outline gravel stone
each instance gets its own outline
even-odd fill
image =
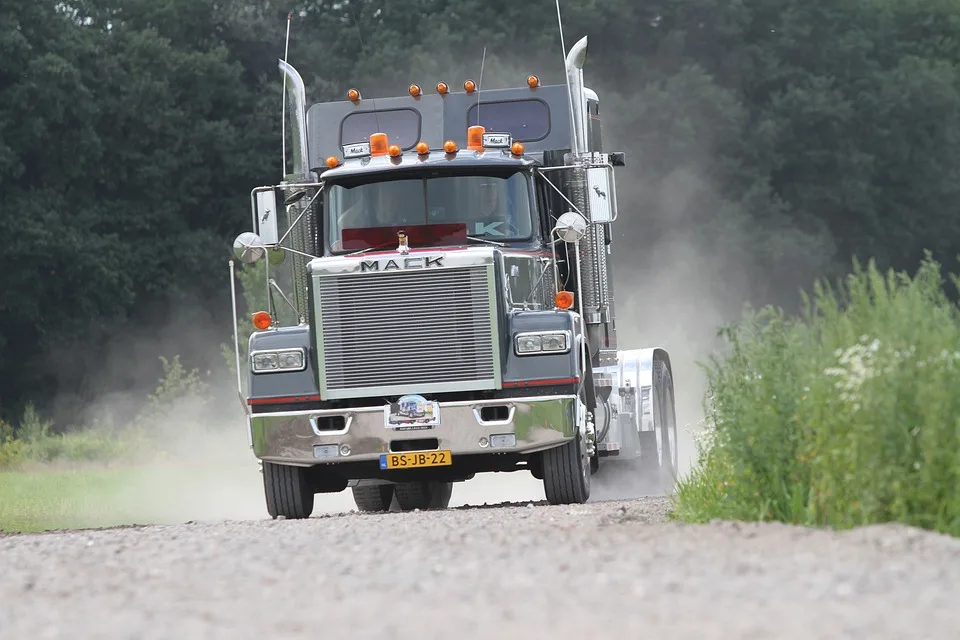
[[[650,497],[573,506],[553,506],[532,502],[409,513],[320,515],[304,521],[260,520],[0,536],[0,636],[7,638],[373,638],[613,638],[664,637],[682,639],[957,638],[960,623],[960,540],[896,525],[873,526],[843,533],[779,525],[715,522],[708,525],[686,525],[668,521],[669,501]]]

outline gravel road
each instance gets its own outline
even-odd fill
[[[927,639],[960,637],[960,540],[890,525],[837,534],[775,525],[718,524],[691,526],[666,522],[667,500],[650,498],[559,507],[530,503],[491,507],[459,507],[440,512],[373,514],[321,514],[306,521],[258,520],[0,536],[0,638],[478,638],[733,638],[870,638]]]

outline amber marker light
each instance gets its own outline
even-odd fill
[[[371,156],[382,156],[388,154],[388,138],[386,134],[377,132],[371,135],[370,138],[370,148]]]
[[[348,91],[347,96],[350,101],[357,102],[361,99],[361,95],[358,89],[352,88]]]
[[[447,83],[443,82],[437,82],[436,89],[439,95],[446,95],[449,91],[449,87]]]
[[[475,151],[482,151],[484,148],[482,143],[483,139],[483,135],[485,132],[485,127],[478,125],[468,127],[467,138],[467,149]]]
[[[429,146],[426,142],[420,141],[416,146],[416,150],[419,155],[425,155],[429,153]]]
[[[340,165],[339,159],[335,156],[330,156],[326,158],[325,164],[330,168],[335,168]]]
[[[411,96],[415,97],[419,97],[422,93],[422,88],[417,84],[411,84],[408,90]]]
[[[258,311],[252,315],[252,322],[255,327],[260,330],[266,330],[272,325],[272,319],[269,313],[265,311]]]
[[[559,291],[555,296],[555,306],[560,309],[571,309],[574,304],[574,294],[568,291]]]
[[[391,157],[397,157],[401,155],[402,151],[399,145],[394,144],[389,146],[388,152]]]
[[[513,142],[511,149],[513,155],[519,156],[524,153],[524,145],[519,142]]]
[[[531,74],[527,79],[527,84],[531,89],[536,88],[540,86],[540,81],[538,76]]]
[[[473,80],[469,79],[464,82],[464,88],[469,94],[475,91],[477,87],[476,83]]]
[[[452,140],[447,140],[444,144],[444,150],[448,153],[455,153],[458,149],[457,144]]]

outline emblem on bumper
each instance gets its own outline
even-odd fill
[[[399,431],[431,429],[440,424],[440,410],[439,403],[430,401],[419,395],[406,395],[385,407],[385,426]]]

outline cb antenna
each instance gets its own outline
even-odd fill
[[[281,122],[282,126],[282,176],[286,176],[286,117],[285,113],[286,109],[286,98],[287,76],[288,75],[284,74],[282,101],[282,118]],[[286,37],[285,42],[284,63],[287,63],[289,45],[290,29],[292,18],[292,12],[289,12],[287,18]]]
[[[479,79],[477,86],[477,126],[480,122],[479,116],[480,112],[480,97],[482,84],[482,80],[485,58],[486,47],[484,46],[481,63],[481,67]]]
[[[556,5],[558,21],[558,25],[561,45],[562,51],[562,56],[565,66],[566,55],[566,51],[564,42],[562,22],[560,8],[560,0],[556,0]]]
[[[346,4],[357,30],[358,38],[361,48],[361,52],[364,58],[366,58],[366,52],[362,38],[362,34],[360,26],[353,11],[353,3],[348,1]],[[380,127],[378,110],[377,112],[375,97],[372,101],[376,124],[378,133],[382,132]]]

